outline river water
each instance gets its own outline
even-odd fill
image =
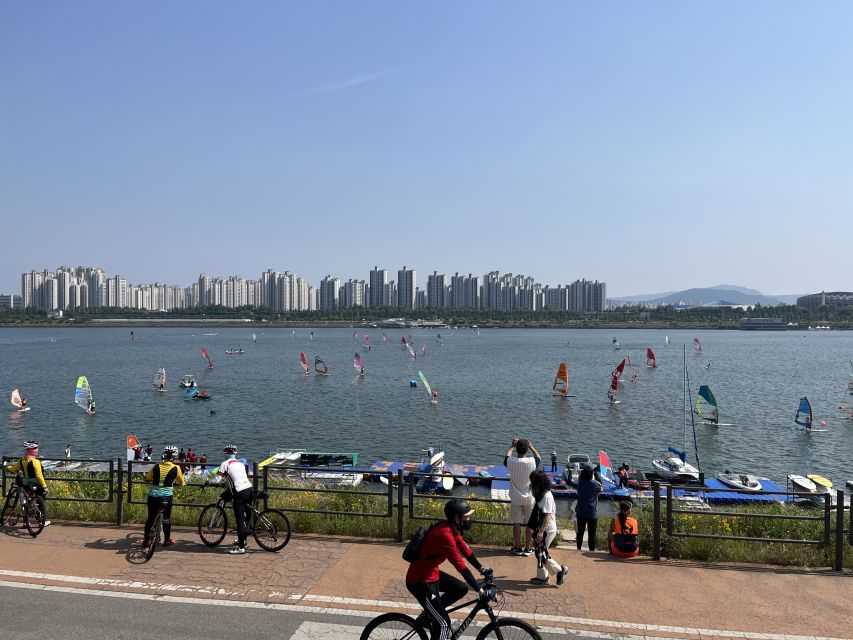
[[[700,463],[707,475],[728,469],[765,475],[783,484],[787,473],[822,473],[841,485],[853,476],[853,422],[841,419],[837,408],[851,374],[853,332],[630,331],[497,329],[367,330],[375,349],[367,351],[353,341],[351,329],[311,329],[253,329],[228,329],[137,328],[132,341],[128,329],[12,328],[0,330],[0,387],[6,395],[19,386],[33,410],[20,415],[8,404],[0,435],[0,452],[16,455],[24,438],[39,439],[44,457],[61,456],[67,443],[77,456],[122,456],[127,433],[158,448],[170,443],[218,458],[223,444],[233,442],[250,458],[264,458],[272,451],[295,447],[326,451],[358,452],[362,464],[378,459],[416,460],[427,446],[445,449],[448,462],[499,464],[513,436],[530,438],[545,459],[556,449],[562,462],[569,453],[608,451],[612,461],[651,471],[650,460],[669,445],[684,446],[695,461],[692,428],[684,410],[682,345],[687,345],[686,358],[694,398],[699,384],[710,384],[719,402],[721,421],[735,426],[696,426]],[[804,433],[792,423],[800,396],[810,398],[817,419],[828,422],[825,433]],[[605,399],[612,369],[628,354],[638,366],[638,381],[630,382],[631,368],[626,368],[618,406]],[[88,416],[72,403],[77,376],[87,375],[97,402],[97,416]],[[569,364],[572,399],[553,398],[550,387],[560,360]],[[177,380],[184,374],[194,374],[201,387],[214,396],[209,402],[185,400]],[[329,367],[330,376],[303,375],[297,359],[303,350],[311,361],[319,354]],[[434,406],[422,386],[409,387],[421,369],[441,396]],[[150,382],[161,365],[169,375],[167,393],[155,392]],[[412,333],[418,355],[416,361],[400,348],[400,337]],[[363,357],[366,375],[358,378],[352,363],[356,351]],[[656,350],[658,368],[645,367],[646,347]],[[208,370],[199,352],[205,346],[216,366]],[[226,348],[243,346],[244,355],[225,355]],[[702,353],[693,350],[693,337],[701,339]],[[617,337],[622,348],[614,351],[611,338]]]

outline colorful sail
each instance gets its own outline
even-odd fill
[[[653,350],[649,347],[647,350],[647,366],[652,368],[656,368],[656,358]]]
[[[321,375],[328,375],[328,368],[324,362],[319,356],[315,356],[314,366],[315,372]]]
[[[77,381],[75,391],[75,404],[82,409],[88,412],[93,396],[89,383],[86,376],[80,376]]]
[[[10,401],[12,405],[19,409],[23,407],[22,397],[20,393],[19,389],[15,388],[11,393]]]
[[[717,424],[719,420],[719,412],[717,402],[715,396],[709,386],[705,385],[701,385],[698,390],[698,393],[695,404],[695,414],[707,422]],[[705,411],[703,414],[703,407]]]
[[[694,339],[694,350],[698,352],[702,352],[702,346],[700,341],[698,337]]]
[[[126,449],[133,449],[141,445],[138,439],[134,434],[131,434],[126,437]]]
[[[300,356],[299,357],[301,365],[306,375],[310,372],[310,364],[306,355],[304,352],[300,352]]]
[[[353,365],[357,372],[363,373],[363,362],[361,356],[356,352],[354,355]]]
[[[799,402],[799,404],[795,418],[795,423],[808,429],[812,429],[812,423],[813,417],[811,405],[807,397],[802,397]]]
[[[156,390],[165,389],[166,381],[166,372],[165,368],[160,367],[158,370],[153,379],[152,384]]]
[[[433,394],[432,395],[432,390],[427,379],[423,373],[423,372],[419,371],[418,373],[421,381],[425,389],[430,397],[432,398]]]
[[[370,341],[369,337],[367,333],[366,332],[363,336],[363,340],[364,346],[367,350],[372,350],[372,345]]]
[[[568,383],[569,385],[568,368],[567,363],[561,361],[552,387],[555,394],[561,396],[568,396]]]
[[[608,454],[603,450],[599,450],[599,466],[600,476],[604,479],[606,479],[615,484],[614,474],[612,470],[612,466]]]
[[[618,380],[622,375],[624,371],[626,365],[626,361],[624,358],[617,367],[613,370],[612,376]]]
[[[213,368],[213,364],[211,359],[206,349],[202,347],[201,349],[201,353],[203,357],[207,362],[208,364],[208,368]]]

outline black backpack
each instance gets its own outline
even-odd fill
[[[420,550],[424,540],[430,531],[435,525],[431,525],[430,527],[421,527],[414,533],[402,552],[402,558],[409,563],[419,559],[420,555]]]

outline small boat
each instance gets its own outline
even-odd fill
[[[197,386],[196,382],[193,375],[188,374],[183,376],[182,376],[179,382],[179,386],[183,388],[192,388]]]
[[[583,464],[590,463],[590,457],[586,454],[570,454],[567,459],[567,463],[566,468],[563,473],[563,479],[569,484],[574,484],[579,476]]]
[[[668,447],[667,452],[652,460],[653,467],[658,476],[668,480],[675,480],[681,482],[698,482],[699,478],[699,470],[686,462],[686,454],[682,451],[674,447]]]
[[[208,400],[213,397],[206,391],[199,391],[198,387],[191,387],[193,388],[188,388],[185,394],[185,399],[200,400]]]
[[[226,349],[225,352],[226,354],[231,355],[239,354],[243,354],[246,352],[241,348],[232,348],[230,349]]]
[[[166,373],[165,368],[159,368],[152,381],[152,385],[154,389],[161,392],[165,392],[166,388]]]
[[[720,482],[729,487],[740,490],[753,492],[762,490],[762,485],[756,476],[749,474],[727,473],[719,473],[716,477]]]
[[[21,395],[19,389],[16,388],[11,392],[10,403],[17,408],[19,413],[30,411],[30,407],[25,405],[25,401]]]
[[[420,477],[416,488],[420,491],[430,491],[441,489],[448,491],[452,490],[454,481],[453,477],[449,475],[444,475],[444,452],[440,451],[436,452],[432,447],[425,451],[418,470],[419,473],[430,473],[430,475],[425,475]]]

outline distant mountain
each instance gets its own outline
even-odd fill
[[[790,303],[775,297],[766,296],[755,290],[729,285],[720,285],[716,287],[696,288],[663,294],[656,297],[644,296],[628,296],[614,300],[629,302],[645,302],[655,305],[684,305],[697,306],[726,304],[731,305],[749,305],[776,306]]]
[[[670,291],[661,293],[633,295],[614,298],[610,299],[625,302],[644,302],[661,298],[676,292]]]
[[[798,298],[808,294],[803,293],[801,294],[791,294],[769,295],[773,298],[779,300],[784,303],[790,305],[795,305]]]

